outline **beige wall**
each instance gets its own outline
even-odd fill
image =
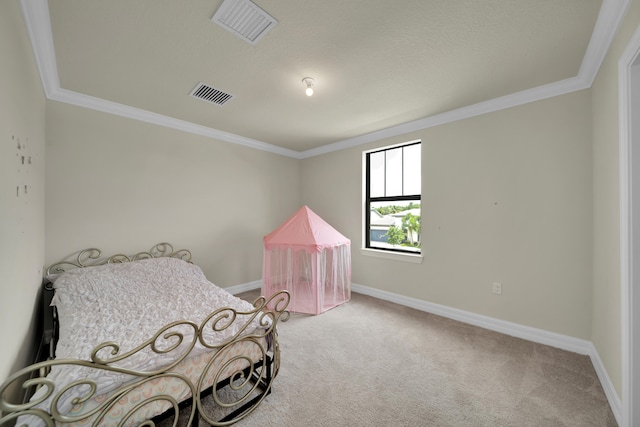
[[[593,298],[593,328],[592,340],[619,395],[621,394],[622,369],[621,364],[620,254],[619,191],[619,158],[618,91],[618,62],[631,37],[640,23],[640,4],[633,1],[592,87],[593,123],[594,181],[593,185],[594,239],[594,258],[593,273],[594,277]]]
[[[496,318],[588,340],[591,336],[592,230],[590,92],[587,90],[489,114],[338,152],[306,159],[302,163],[303,201],[353,241],[353,282],[375,288]],[[423,140],[422,213],[423,263],[415,264],[361,255],[362,150],[415,139]],[[492,295],[491,284],[495,281],[503,283],[503,295]]]
[[[25,365],[29,358],[35,334],[34,308],[41,279],[44,254],[44,243],[45,99],[18,0],[5,0],[0,2],[0,182],[0,281],[0,377],[4,378],[11,372]]]
[[[201,266],[209,279],[223,288],[261,279],[262,259],[262,238],[300,206],[300,194],[297,179],[299,164],[297,160],[137,121],[56,102],[50,100],[47,104],[46,245],[46,262],[51,263],[80,249],[98,247],[108,254],[146,250],[156,243],[166,241],[192,250],[195,263]]]

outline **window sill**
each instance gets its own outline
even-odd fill
[[[367,248],[361,248],[361,254],[365,256],[388,259],[405,262],[421,264],[424,257],[420,254],[400,253],[396,252],[392,252]]]

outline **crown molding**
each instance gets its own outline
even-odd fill
[[[53,42],[49,11],[47,0],[21,0],[21,6],[27,29],[34,53],[35,60],[39,70],[41,79],[46,97],[50,98],[51,94],[60,88],[60,85]]]
[[[301,152],[301,158],[306,158],[341,150],[384,139],[405,134],[493,112],[568,93],[589,87],[581,77],[574,77],[542,86],[467,106],[389,128],[337,142],[313,149]]]
[[[49,95],[49,99],[120,116],[127,118],[170,128],[214,139],[219,140],[288,157],[300,158],[299,152],[241,136],[167,116],[129,106],[67,90],[58,88]]]
[[[596,76],[630,3],[630,0],[603,0],[597,21],[579,71],[577,76],[545,85],[438,114],[415,121],[392,127],[302,152],[300,158],[307,158],[372,142],[382,139],[396,136],[501,110],[585,89],[590,88]]]
[[[21,6],[45,93],[48,99],[59,101],[183,131],[281,155],[298,159],[303,159],[344,149],[464,119],[505,109],[591,87],[610,45],[627,10],[631,0],[603,0],[597,21],[579,71],[577,76],[549,84],[460,108],[421,119],[301,152],[288,149],[271,144],[155,113],[70,91],[61,88],[58,74],[49,12],[47,0],[21,0]]]
[[[588,83],[588,87],[591,87],[596,77],[600,67],[624,17],[632,0],[603,0],[603,1],[590,42],[585,53],[578,75],[585,79]]]

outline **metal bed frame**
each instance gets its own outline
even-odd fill
[[[121,354],[118,341],[104,342],[96,347],[87,359],[55,359],[55,347],[58,336],[58,323],[55,307],[47,307],[53,293],[52,284],[45,280],[43,294],[45,313],[42,343],[46,360],[38,361],[11,375],[0,387],[0,426],[11,425],[22,415],[32,415],[43,421],[46,426],[67,425],[92,417],[92,425],[99,425],[113,407],[136,388],[159,378],[174,378],[189,388],[191,396],[181,402],[168,393],[153,395],[138,403],[123,415],[119,425],[123,425],[138,411],[151,402],[165,401],[170,403],[170,408],[142,425],[151,425],[168,418],[173,418],[173,426],[177,425],[181,411],[189,411],[188,425],[198,425],[200,417],[213,426],[231,425],[250,414],[271,391],[272,384],[280,369],[280,351],[276,327],[278,322],[288,320],[290,313],[286,310],[290,297],[286,290],[266,298],[262,295],[253,303],[254,309],[248,312],[239,312],[229,307],[219,307],[199,324],[187,320],[175,321],[164,326],[153,336],[133,349]],[[95,407],[74,415],[60,414],[57,402],[66,391],[79,386],[88,387],[89,391],[74,400],[73,404],[81,404],[97,396],[97,385],[93,379],[77,380],[59,390],[54,390],[54,383],[45,376],[55,365],[71,365],[101,371],[109,371],[131,375],[135,379],[110,392],[107,398]],[[47,268],[47,276],[64,272],[74,268],[81,268],[113,263],[130,262],[147,258],[174,257],[191,263],[191,252],[185,249],[175,251],[169,243],[159,243],[149,251],[130,256],[118,254],[102,259],[100,250],[93,248],[80,251],[74,261],[61,261]],[[158,354],[169,353],[187,342],[187,349],[171,364],[150,372],[120,368],[115,364],[147,348]],[[171,370],[187,357],[197,342],[215,353],[200,375],[196,385],[186,376]],[[239,315],[249,315],[238,333],[221,343],[206,343],[202,333],[205,326],[221,332],[232,324]],[[258,347],[262,356],[256,362],[242,355],[224,359],[227,351],[247,341]],[[244,368],[238,369],[224,379],[220,377],[222,368],[239,359],[245,359]],[[24,401],[18,403],[10,401],[9,394],[17,387],[22,387],[28,396]],[[194,331],[191,341],[185,341],[185,335],[173,329],[181,324]],[[246,334],[242,334],[255,318],[266,328]],[[27,400],[39,387],[47,387],[44,396],[34,401]],[[215,420],[211,413],[212,404],[205,404],[205,398],[224,414]],[[223,400],[218,394],[223,389],[227,390],[225,396],[234,395],[232,401]],[[36,405],[49,398],[53,400],[44,410]],[[205,389],[204,382],[213,375],[213,386]],[[214,363],[223,365],[215,372],[209,372]],[[101,358],[106,348],[110,356]]]

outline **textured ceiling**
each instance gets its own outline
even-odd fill
[[[600,11],[601,0],[255,0],[257,4],[278,20],[278,25],[254,47],[209,20],[223,0],[55,0],[48,3],[60,88],[301,152],[572,77],[578,75]],[[188,96],[199,81],[234,95],[233,100],[219,107]],[[305,96],[302,77],[312,76],[317,80],[314,97]]]

